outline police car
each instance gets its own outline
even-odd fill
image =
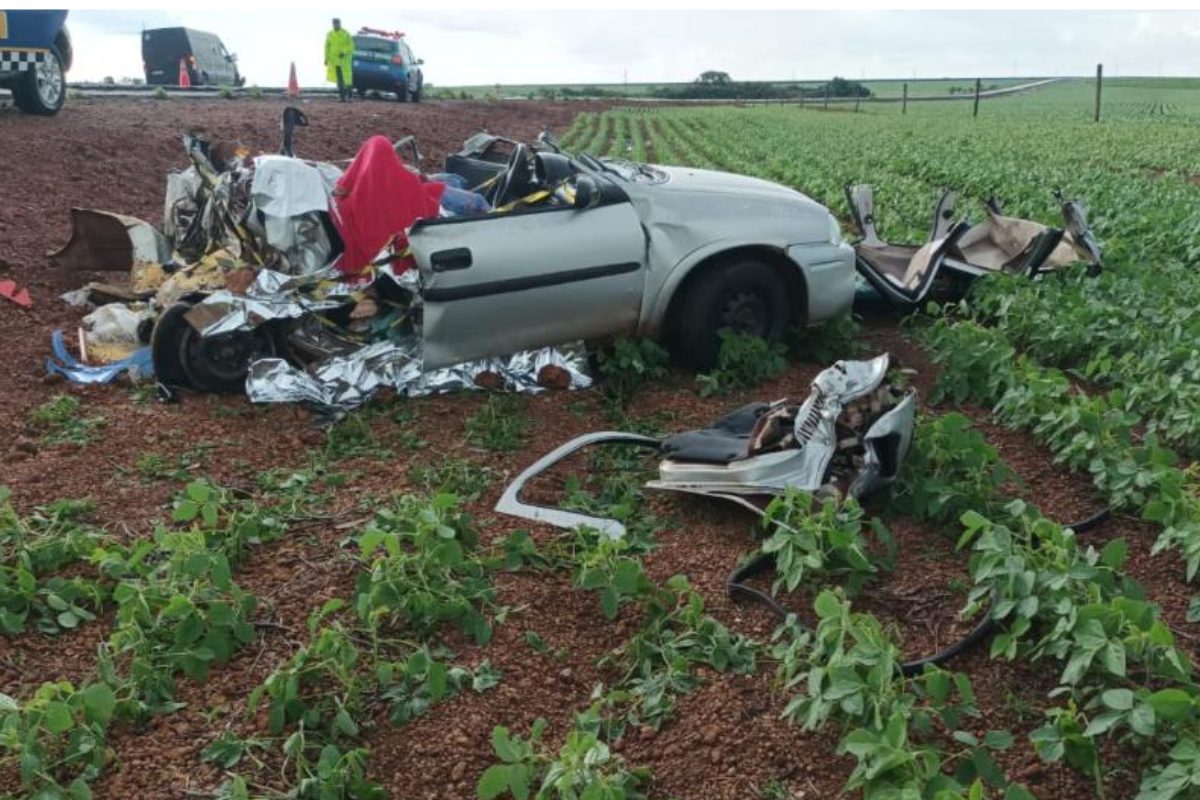
[[[371,90],[395,93],[400,102],[420,102],[424,82],[421,67],[423,60],[415,58],[402,32],[389,32],[363,26],[353,38],[354,46],[352,65],[352,85],[360,96]]]
[[[72,62],[72,50],[70,38],[64,22],[68,12],[61,10],[0,10],[0,87],[12,91],[14,104],[24,112],[51,116],[60,110],[66,97],[65,75]]]

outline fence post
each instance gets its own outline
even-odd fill
[[[855,106],[854,110],[857,114],[859,110],[859,105],[861,98],[859,95],[856,95],[855,102]]]
[[[977,77],[975,84],[974,100],[973,117],[977,118],[978,115],[981,85],[981,79]]]
[[[908,93],[908,83],[904,81],[902,92],[902,115],[906,114]]]
[[[829,86],[828,81],[825,86],[823,109],[827,111],[828,110],[829,92]]]
[[[1101,91],[1103,71],[1102,64],[1097,63],[1096,72],[1096,84],[1095,99],[1094,122],[1098,123],[1100,121],[1101,109]]]

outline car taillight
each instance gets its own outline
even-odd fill
[[[400,55],[395,55],[391,60],[393,64],[399,65],[403,65],[404,63],[403,57]]]

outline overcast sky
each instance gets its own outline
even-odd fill
[[[332,4],[351,32],[363,25],[405,31],[415,54],[425,60],[425,80],[435,85],[618,82],[687,81],[709,68],[727,71],[736,79],[824,79],[836,74],[851,78],[974,77],[1082,75],[1104,62],[1107,75],[1200,76],[1200,13],[1176,11],[1155,12],[785,11],[536,11],[357,11]],[[295,61],[301,86],[323,83],[323,39],[332,14],[324,11],[72,11],[68,20],[77,57],[69,78],[76,81],[142,76],[139,33],[144,28],[183,25],[217,33],[237,58],[248,85],[279,86],[286,82],[289,63]]]

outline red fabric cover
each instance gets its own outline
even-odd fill
[[[347,276],[357,276],[394,237],[399,237],[401,245],[405,242],[405,232],[418,218],[437,217],[444,184],[423,181],[406,167],[385,136],[375,135],[366,140],[335,187],[332,218],[346,249],[337,262],[338,269]]]

